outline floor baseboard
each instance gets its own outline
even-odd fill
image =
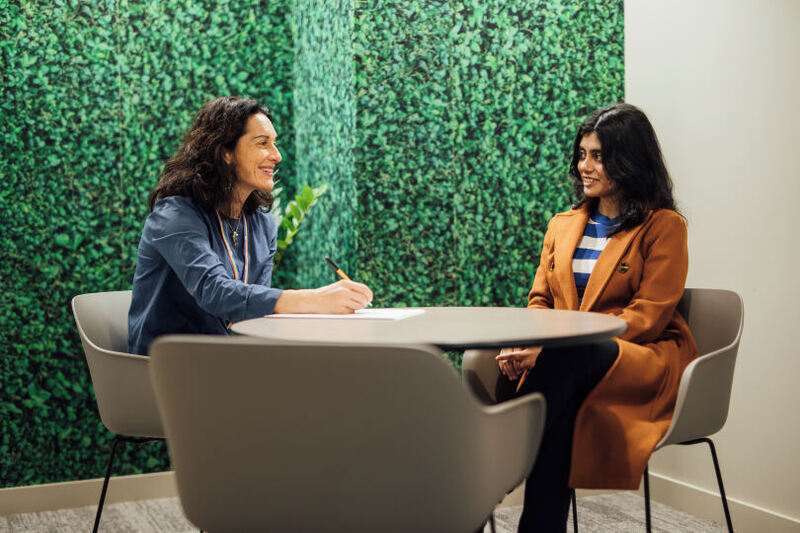
[[[0,489],[0,516],[80,507],[98,504],[103,478]],[[177,489],[174,477],[174,472],[166,472],[114,477],[110,480],[105,504],[158,498],[177,497]]]
[[[652,499],[693,515],[720,523],[725,524],[724,513],[719,493],[707,490],[666,476],[650,472],[650,494]],[[765,531],[772,533],[800,533],[800,520],[786,515],[729,497],[727,497],[733,526],[735,530],[760,532]],[[640,492],[644,491],[640,486]]]

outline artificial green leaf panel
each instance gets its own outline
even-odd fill
[[[293,46],[289,1],[268,2],[98,1],[0,2],[0,220],[4,226],[0,234],[0,409],[0,487],[99,477],[103,474],[110,436],[99,420],[82,351],[69,307],[69,300],[78,293],[130,289],[139,237],[147,212],[147,197],[165,161],[176,149],[195,112],[212,96],[235,95],[254,97],[271,107],[284,154],[281,177],[293,174],[292,91]],[[127,448],[115,472],[127,474],[168,468],[168,458],[161,444]]]
[[[358,102],[356,159],[359,201],[357,264],[356,274],[372,286],[378,305],[458,305],[457,241],[453,226],[459,177],[456,162],[461,149],[454,134],[454,116],[460,103],[455,100],[453,72],[453,23],[455,14],[449,2],[393,2],[382,10],[358,8],[355,15],[354,51],[357,68],[354,95]]]
[[[348,272],[373,287],[377,305],[502,305],[523,306],[537,263],[548,218],[571,205],[571,191],[566,179],[573,135],[582,120],[592,109],[622,100],[624,92],[623,2],[619,0],[560,1],[503,0],[356,2],[351,9],[299,0],[304,24],[297,26],[297,41],[322,56],[297,54],[295,69],[327,88],[323,92],[309,87],[295,93],[297,139],[341,126],[337,137],[306,144],[297,176],[312,183],[321,178],[338,191],[356,190],[357,205],[348,199],[327,205],[325,216],[314,216],[313,224],[356,236],[355,249],[323,238],[316,231],[299,237],[306,281],[313,284],[334,281],[319,259],[329,254],[344,257]],[[343,50],[353,56],[353,80],[342,61]],[[352,142],[352,156],[339,166],[348,151],[332,148]],[[353,34],[345,35],[335,29],[345,27],[353,17]],[[341,101],[343,94],[355,103],[353,110]],[[348,128],[355,112],[355,133]],[[337,168],[324,175],[333,160]],[[458,365],[458,354],[447,354]]]
[[[355,103],[352,92],[354,68],[350,43],[353,34],[351,2],[344,0],[295,0],[292,16],[295,43],[294,82],[294,110],[296,169],[296,182],[316,185],[324,183],[331,185],[323,200],[316,206],[307,226],[298,237],[289,261],[284,266],[295,276],[293,281],[300,286],[315,286],[338,281],[324,261],[324,257],[332,257],[345,271],[349,271],[356,246],[357,193],[353,165],[353,148],[355,132]]]
[[[570,206],[570,193],[566,178],[571,140],[578,124],[591,109],[623,99],[623,30],[622,1],[569,2],[516,0],[393,2],[380,10],[356,5],[354,47],[356,60],[357,138],[355,163],[359,195],[357,273],[373,285],[380,305],[524,305],[549,216]]]
[[[623,99],[623,0],[505,0],[350,2],[344,0],[257,2],[100,2],[68,0],[19,6],[0,0],[0,213],[3,260],[0,264],[0,487],[101,476],[110,435],[100,424],[68,302],[77,293],[129,288],[149,189],[201,103],[222,94],[252,95],[272,108],[284,159],[280,176],[291,199],[302,185],[329,185],[276,271],[275,284],[286,287],[308,286],[337,281],[323,261],[329,255],[354,278],[370,283],[378,305],[524,305],[548,217],[570,205],[566,178],[571,136],[589,110]],[[160,444],[128,449],[119,473],[160,470],[169,464]]]

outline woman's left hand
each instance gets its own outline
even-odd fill
[[[528,370],[534,366],[538,357],[542,350],[542,347],[522,347],[520,348],[503,348],[496,357],[501,371],[505,375],[512,380],[518,379],[524,371]]]

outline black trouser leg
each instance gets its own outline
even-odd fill
[[[570,499],[570,491],[568,485],[572,431],[574,423],[574,416],[563,416],[547,430],[541,444],[538,457],[531,475],[527,478],[523,511],[519,526],[519,532],[554,532],[565,533]]]
[[[565,533],[570,499],[570,490],[568,486],[573,432],[576,415],[584,399],[612,366],[618,354],[618,346],[613,340],[584,346],[543,350],[517,395],[540,392],[544,395],[547,403],[547,414],[544,433],[536,463],[526,483],[525,500],[519,531],[542,533]]]

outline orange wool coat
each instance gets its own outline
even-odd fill
[[[573,254],[581,238],[590,213],[586,206],[556,215],[551,219],[543,244],[541,259],[529,297],[528,307],[577,310],[607,313],[625,319],[628,330],[616,339],[620,351],[616,362],[585,400],[577,415],[573,440],[570,486],[577,488],[637,489],[652,451],[670,426],[682,371],[697,355],[697,348],[687,324],[676,308],[682,295],[688,268],[687,234],[684,219],[674,211],[662,209],[650,212],[642,224],[614,235],[600,255],[592,271],[580,308],[572,268]]]

